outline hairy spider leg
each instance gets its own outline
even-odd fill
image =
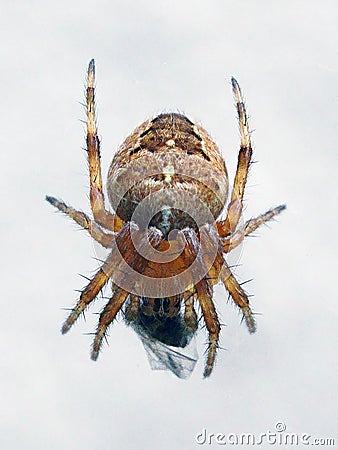
[[[222,239],[222,248],[223,252],[228,253],[239,245],[244,239],[247,236],[253,232],[259,227],[272,219],[286,209],[286,205],[281,205],[272,209],[271,209],[265,213],[258,216],[249,220],[241,227],[233,233],[230,237]]]
[[[65,334],[71,327],[86,308],[96,297],[108,281],[112,274],[121,264],[121,255],[116,244],[116,240],[126,240],[130,232],[130,228],[127,224],[120,232],[116,234],[116,238],[113,242],[114,246],[111,252],[104,263],[91,280],[82,292],[79,300],[62,327],[62,333]]]
[[[232,273],[222,254],[222,248],[219,248],[216,255],[212,260],[207,252],[203,257],[206,265],[209,269],[208,275],[211,274],[210,281],[215,285],[220,278],[226,288],[235,304],[241,308],[248,328],[250,333],[255,332],[255,324],[252,312],[249,305],[249,301],[248,297]],[[201,230],[207,247],[212,246],[212,235],[208,234],[205,230]],[[209,239],[210,245],[208,242]]]
[[[62,334],[66,334],[81,314],[87,307],[96,297],[109,280],[111,273],[114,269],[115,266],[111,265],[112,260],[116,260],[116,256],[112,251],[103,265],[94,276],[89,283],[81,293],[80,298],[70,314],[64,323],[62,327]]]
[[[197,282],[195,286],[198,301],[201,307],[203,317],[205,322],[209,337],[208,340],[207,358],[205,364],[204,377],[210,376],[214,366],[218,345],[220,330],[221,329],[216,310],[212,299],[213,297],[213,290],[212,285],[205,277]],[[199,242],[195,231],[191,229],[185,229],[184,233],[187,243],[187,247],[192,255],[199,260],[199,266],[205,269],[204,261],[199,253]]]
[[[205,249],[202,256],[204,264],[208,271],[207,276],[208,280],[214,285],[218,283],[219,279],[219,275],[223,264],[223,258],[219,248],[219,237],[216,231],[212,231],[212,229],[207,230],[206,228],[202,227],[200,230],[200,235],[201,239],[205,244]]]
[[[216,353],[217,353],[220,330],[221,329],[217,314],[212,298],[213,294],[212,287],[207,280],[203,279],[196,286],[197,294],[199,303],[201,307],[202,312],[206,326],[209,336],[209,340],[207,352],[207,356],[204,373],[204,377],[208,377],[212,372],[215,363]]]
[[[107,248],[112,248],[112,242],[116,235],[115,233],[108,233],[104,231],[92,220],[84,213],[73,208],[67,205],[62,201],[50,196],[46,196],[46,200],[55,207],[65,214],[71,218],[79,225],[89,233],[91,237],[104,247]]]
[[[217,223],[218,231],[221,237],[227,236],[235,231],[242,213],[243,205],[243,198],[247,177],[252,155],[252,148],[247,115],[240,88],[236,80],[232,78],[232,86],[237,108],[241,140],[237,168],[232,191],[230,202],[228,206],[226,219]]]
[[[86,138],[88,158],[90,182],[90,199],[91,207],[95,221],[105,228],[114,231],[118,231],[122,227],[123,223],[119,217],[110,213],[105,207],[104,196],[102,189],[102,181],[100,155],[100,141],[97,134],[97,127],[95,101],[95,63],[93,58],[89,64],[87,77],[86,100],[87,128],[87,138]]]
[[[223,259],[224,263],[222,269],[220,273],[220,277],[235,304],[240,307],[245,321],[248,329],[250,333],[254,333],[256,330],[256,326],[252,311],[249,305],[249,300],[247,295],[231,271],[225,260]]]
[[[141,255],[145,254],[146,250],[149,245],[155,249],[159,247],[162,241],[163,234],[155,228],[151,228],[143,232],[138,232],[132,237],[130,232],[131,224],[126,224],[123,230],[128,228],[130,234],[122,237],[120,232],[117,237],[116,242],[124,262],[137,272],[143,274],[148,264],[148,260]],[[131,280],[130,274],[122,275],[120,281],[124,288],[117,286],[116,287],[112,297],[100,315],[99,322],[95,334],[91,356],[93,360],[97,359],[105,336],[108,328],[127,299],[134,284],[135,280]],[[118,270],[115,263],[110,269],[115,274]],[[135,249],[134,244],[137,242],[138,249]],[[126,290],[125,287],[126,283],[130,284]]]
[[[100,315],[99,322],[96,330],[95,337],[93,343],[91,355],[92,360],[97,360],[102,344],[103,339],[106,335],[107,329],[113,321],[123,305],[129,295],[129,292],[117,287],[109,301]]]
[[[196,297],[196,292],[195,288],[191,287],[193,288],[187,290],[183,293],[184,311],[184,321],[186,329],[188,333],[194,333],[198,328],[198,323],[197,316],[196,312],[194,308],[194,304]]]
[[[129,322],[134,322],[137,320],[139,312],[140,302],[140,297],[136,295],[130,293],[129,302],[125,310],[125,319]]]

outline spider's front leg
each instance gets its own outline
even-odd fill
[[[240,151],[239,151],[237,168],[230,201],[228,206],[226,219],[217,223],[218,232],[221,237],[227,236],[236,230],[243,208],[243,198],[247,177],[252,155],[252,148],[250,136],[250,132],[248,124],[248,120],[245,107],[240,88],[236,80],[232,77],[232,85],[235,98],[238,115],[240,135],[241,137]]]
[[[198,322],[197,315],[195,310],[194,305],[196,294],[195,288],[194,287],[184,292],[183,296],[184,308],[184,320],[185,326],[188,332],[189,333],[193,333],[197,331],[198,327]]]
[[[88,158],[90,182],[90,199],[91,207],[95,221],[105,228],[110,230],[117,231],[121,228],[122,224],[120,219],[105,209],[104,196],[102,189],[102,181],[100,157],[100,142],[97,133],[97,126],[95,106],[95,63],[93,58],[89,63],[87,79],[86,100],[87,128],[87,139],[86,137]]]

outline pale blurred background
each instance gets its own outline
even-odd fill
[[[105,1],[3,1],[1,11],[1,122],[2,264],[0,449],[134,450],[188,450],[201,447],[194,438],[205,428],[208,433],[262,433],[275,430],[276,422],[284,422],[287,432],[311,435],[311,439],[334,437],[337,414],[337,321],[336,254],[337,246],[336,169],[338,63],[337,58],[337,3],[333,1],[231,1],[227,0]],[[62,308],[71,307],[85,282],[77,273],[89,276],[99,267],[91,240],[43,200],[46,193],[60,197],[71,205],[89,212],[87,168],[84,151],[83,109],[85,70],[91,57],[96,59],[98,112],[104,176],[113,152],[134,127],[146,118],[164,111],[180,111],[203,124],[221,147],[232,180],[237,162],[239,136],[229,77],[235,76],[242,87],[251,121],[256,164],[252,168],[246,193],[246,219],[284,202],[288,208],[273,224],[245,243],[236,274],[242,281],[253,278],[246,286],[258,315],[258,334],[250,336],[220,285],[215,296],[222,321],[228,325],[223,329],[216,369],[210,379],[202,380],[205,329],[198,336],[200,360],[190,380],[181,381],[169,373],[150,371],[145,351],[136,335],[119,320],[110,330],[109,344],[96,364],[88,358],[92,336],[83,335],[93,331],[103,300],[98,301],[68,335],[62,337],[59,330],[66,313]],[[220,448],[215,442],[206,448]],[[272,448],[266,441],[260,448]]]

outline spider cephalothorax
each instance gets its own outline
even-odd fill
[[[106,331],[120,310],[124,311],[125,320],[143,335],[169,346],[185,347],[199,326],[195,306],[199,304],[209,336],[209,342],[204,375],[209,377],[214,365],[219,338],[220,326],[213,299],[213,286],[221,280],[235,303],[241,310],[249,331],[255,332],[255,323],[247,295],[232,273],[225,259],[225,255],[239,245],[247,235],[281,212],[286,206],[279,206],[239,226],[244,192],[252,151],[246,113],[240,90],[236,80],[232,79],[240,126],[241,142],[236,175],[225,220],[216,221],[226,204],[229,183],[224,161],[216,145],[204,129],[183,115],[174,113],[162,114],[143,123],[127,138],[113,158],[108,174],[107,193],[115,215],[106,210],[102,188],[99,142],[96,123],[94,93],[95,69],[93,60],[89,63],[87,87],[87,145],[90,180],[90,199],[94,220],[53,197],[47,197],[48,201],[88,231],[93,238],[103,246],[110,249],[107,259],[83,291],[78,302],[63,325],[62,332],[67,332],[80,315],[111,278],[113,294],[100,316],[93,344],[92,358],[97,359]]]

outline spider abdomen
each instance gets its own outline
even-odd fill
[[[226,201],[228,189],[228,180],[225,164],[216,145],[202,127],[194,124],[183,115],[172,113],[158,116],[141,124],[124,142],[114,157],[109,170],[107,188],[109,198],[113,208],[121,219],[127,222],[132,220],[142,228],[154,226],[162,231],[166,237],[171,230],[189,227],[196,229],[203,224],[213,222],[220,214]]]

